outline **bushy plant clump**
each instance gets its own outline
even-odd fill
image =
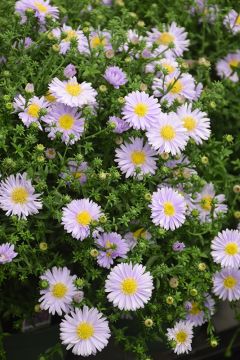
[[[107,344],[111,335],[138,359],[149,359],[150,343],[162,341],[177,354],[190,352],[195,327],[208,323],[207,334],[211,346],[218,344],[211,318],[219,299],[234,301],[240,299],[240,232],[236,228],[239,217],[238,204],[240,189],[237,177],[240,165],[236,155],[239,150],[237,93],[239,57],[237,46],[238,36],[238,17],[220,2],[208,4],[174,1],[164,7],[162,1],[154,3],[93,1],[57,1],[9,0],[0,5],[3,12],[8,11],[9,17],[0,19],[4,31],[0,35],[1,82],[0,135],[1,176],[0,183],[0,249],[1,319],[3,324],[10,319],[16,329],[21,329],[22,321],[37,311],[45,310],[59,317],[61,342],[75,354],[85,356],[101,351]]]

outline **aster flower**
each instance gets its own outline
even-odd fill
[[[205,300],[204,301],[204,305],[207,310],[209,314],[210,315],[212,316],[215,312],[215,301],[210,294],[206,293],[204,293]]]
[[[14,251],[14,245],[9,243],[5,243],[0,245],[0,264],[4,264],[9,263],[18,255],[18,253]]]
[[[22,121],[24,125],[28,127],[33,123],[37,123],[39,128],[41,129],[41,126],[39,120],[41,116],[41,112],[45,111],[47,112],[49,104],[45,99],[44,97],[39,98],[35,96],[34,97],[30,99],[28,103],[26,108],[18,114],[19,117]],[[19,97],[19,98],[15,100],[16,105],[16,109],[21,106],[20,103],[23,99]]]
[[[68,315],[66,315],[60,324],[60,337],[62,344],[67,345],[67,350],[72,349],[73,354],[80,356],[88,356],[92,354],[94,355],[98,352],[96,351],[100,351],[108,344],[108,340],[110,336],[110,330],[106,318],[95,308],[89,308],[85,305],[82,310],[77,308]]]
[[[154,96],[161,97],[161,102],[166,100],[170,106],[174,100],[182,101],[184,99],[191,101],[193,101],[196,95],[195,85],[194,78],[189,74],[184,73],[180,74],[179,72],[175,72],[168,75],[164,78],[154,78],[152,86]]]
[[[61,268],[54,267],[50,270],[49,268],[40,278],[42,281],[47,281],[49,285],[47,289],[40,290],[40,294],[42,295],[39,300],[41,309],[48,310],[50,314],[55,314],[62,315],[65,311],[65,313],[69,312],[70,308],[70,304],[72,303],[74,295],[78,292],[73,282],[76,280],[76,275],[71,276],[69,269],[65,267]]]
[[[7,216],[11,215],[16,215],[20,218],[26,219],[26,217],[33,214],[37,214],[42,207],[42,203],[39,198],[40,194],[35,194],[35,190],[32,185],[31,180],[27,180],[26,173],[22,174],[18,174],[14,175],[10,175],[7,179],[0,181],[0,208],[5,211]]]
[[[163,59],[151,62],[146,65],[145,70],[146,73],[156,73],[156,77],[159,78],[163,76],[163,70],[166,71],[167,71],[168,75],[171,74],[172,74],[178,70],[178,63],[173,59],[175,58],[168,57],[167,58],[163,58]]]
[[[235,52],[237,53],[229,53],[225,58],[221,59],[217,62],[216,68],[218,76],[222,78],[228,78],[233,82],[238,82],[239,80],[239,76],[237,72],[236,73],[236,68],[238,68],[240,64],[240,51]]]
[[[136,310],[143,307],[150,299],[152,294],[153,286],[153,280],[151,274],[147,272],[145,267],[139,264],[132,265],[132,264],[121,263],[113,268],[107,278],[105,285],[105,291],[108,293],[107,297],[109,301],[113,303],[113,305],[121,310]]]
[[[25,15],[26,10],[31,9],[35,12],[35,16],[41,24],[45,24],[46,16],[51,17],[54,19],[58,19],[59,12],[57,7],[53,6],[50,5],[50,1],[48,0],[20,0],[16,2],[15,7],[15,11],[21,16],[22,22],[23,23],[25,23],[27,19],[26,14]]]
[[[182,155],[177,156],[177,158],[167,161],[164,165],[169,168],[172,169],[173,169],[173,174],[177,176],[178,174],[179,176],[179,171],[183,176],[185,178],[189,178],[193,175],[197,174],[197,172],[194,168],[194,165],[191,165],[189,160],[187,156],[180,154]]]
[[[195,0],[194,4],[195,5],[190,8],[190,13],[192,14],[196,14],[198,17],[199,22],[203,22],[203,18],[206,21],[210,23],[214,23],[217,17],[219,10],[218,6],[214,4],[209,6],[207,1],[205,0]]]
[[[51,139],[55,139],[58,131],[62,134],[61,139],[66,144],[73,144],[79,140],[84,130],[84,124],[85,120],[81,117],[81,113],[77,109],[60,103],[55,103],[57,104],[53,105],[47,115],[42,118],[42,119],[48,126],[44,129],[49,133],[48,136]]]
[[[56,152],[54,148],[48,148],[45,150],[45,154],[46,158],[50,159],[54,159],[56,156]]]
[[[86,172],[88,168],[88,166],[87,162],[83,162],[79,163],[75,161],[71,160],[69,161],[68,162],[68,169],[72,176],[77,180],[78,180],[81,185],[85,184],[87,180],[87,177]],[[67,176],[67,173],[64,173],[60,175],[63,179]]]
[[[186,317],[186,320],[192,323],[194,327],[195,326],[199,326],[203,325],[206,321],[205,315],[204,311],[200,308],[198,303],[194,302],[191,303],[191,307],[188,311],[188,313]]]
[[[169,341],[174,341],[175,343],[175,347],[174,352],[178,355],[184,353],[188,353],[192,349],[191,345],[193,336],[193,325],[191,322],[187,321],[180,321],[175,324],[173,328],[168,328],[167,331],[167,336]]]
[[[174,242],[172,246],[173,251],[178,252],[182,252],[185,248],[186,247],[184,243],[182,242],[177,242],[179,241],[175,242]]]
[[[77,239],[82,241],[90,235],[90,225],[92,221],[97,221],[101,215],[101,208],[97,204],[92,201],[88,199],[83,199],[79,200],[74,200],[70,202],[67,206],[63,208],[62,224],[67,232],[71,234],[73,238]]]
[[[117,66],[108,66],[105,71],[104,76],[103,76],[108,83],[112,85],[115,89],[119,89],[119,87],[126,84],[128,80],[127,81],[126,73],[122,71],[122,69]]]
[[[225,17],[223,21],[223,24],[234,34],[240,32],[240,13],[237,12],[233,9],[231,9],[227,15]]]
[[[26,106],[26,99],[20,94],[19,94],[14,97],[13,105],[13,109],[14,107],[15,112],[19,112],[24,111],[24,110]]]
[[[106,31],[92,31],[90,34],[89,38],[90,42],[90,47],[93,49],[100,47],[104,48],[105,51],[111,50],[112,48],[110,41],[111,40],[111,36],[110,32]]]
[[[123,119],[131,126],[135,129],[140,129],[145,130],[149,128],[153,124],[156,122],[161,112],[160,107],[157,100],[153,96],[149,96],[147,93],[143,92],[136,91],[129,94],[125,97],[125,104],[122,111]]]
[[[212,251],[211,254],[215,262],[221,264],[222,267],[225,267],[238,269],[240,266],[240,231],[236,230],[230,230],[226,229],[225,231],[219,232],[212,242],[211,247]]]
[[[120,134],[130,129],[130,126],[122,119],[118,117],[114,116],[110,116],[108,122],[115,125],[115,128],[113,130],[114,133]]]
[[[97,92],[92,87],[90,83],[85,82],[78,84],[76,77],[72,77],[67,81],[61,81],[55,77],[49,85],[49,89],[52,95],[56,97],[57,101],[69,106],[74,107],[82,107],[85,105],[93,105],[96,101]]]
[[[182,106],[177,109],[177,114],[180,119],[190,138],[192,138],[197,144],[201,144],[202,140],[206,140],[209,138],[210,134],[210,119],[208,118],[206,113],[201,111],[197,109],[192,110],[192,104],[183,104]]]
[[[148,44],[155,44],[159,46],[159,52],[164,52],[165,50],[165,55],[169,56],[169,55],[174,57],[178,56],[182,56],[184,51],[188,49],[189,44],[189,40],[187,38],[187,34],[184,28],[178,26],[174,21],[169,25],[165,26],[164,31],[161,32],[157,29],[153,27],[152,31],[147,33],[148,35],[147,39],[146,39]],[[173,44],[173,49],[168,49],[170,44]]]
[[[167,230],[174,230],[182,225],[185,221],[186,204],[183,196],[176,191],[171,188],[166,187],[162,187],[152,194],[152,200],[149,206],[151,209],[151,218],[154,224],[158,226],[159,224],[163,228]]]
[[[216,195],[215,192],[214,187],[212,183],[209,183],[204,186],[201,192],[196,194],[196,198],[193,202],[195,207],[199,212],[199,217],[201,222],[209,222],[211,219],[211,213],[213,208],[213,217],[216,218],[219,213],[226,213],[228,208],[226,207],[228,206],[222,203],[225,201],[225,196],[224,194]],[[213,200],[214,202],[214,210],[213,207]]]
[[[142,138],[129,138],[130,143],[125,143],[121,145],[119,149],[116,150],[116,156],[115,160],[118,164],[118,166],[126,177],[127,178],[131,176],[140,176],[147,174],[154,174],[157,167],[156,164],[156,153],[146,142],[145,146]],[[139,168],[140,173],[135,172]]]
[[[240,270],[225,268],[214,274],[213,279],[213,291],[216,296],[223,300],[233,301],[238,300],[240,299]]]
[[[132,250],[137,244],[137,242],[139,238],[143,238],[149,240],[150,240],[152,236],[151,235],[148,231],[143,228],[139,228],[133,232],[129,232],[124,235],[124,238],[128,245],[130,250]]]
[[[70,78],[76,75],[77,73],[76,67],[72,64],[70,64],[66,66],[64,70],[64,75],[66,78]]]
[[[111,232],[113,233],[103,233],[99,235],[95,242],[99,249],[99,254],[97,258],[97,263],[98,261],[99,266],[110,269],[110,267],[114,262],[113,260],[119,257],[120,258],[125,258],[127,253],[129,250],[129,248],[125,240],[120,235],[115,232]]]
[[[52,30],[52,35],[56,38],[60,40],[61,40],[59,44],[60,48],[60,54],[64,55],[69,51],[71,47],[71,43],[74,41],[76,42],[79,53],[84,54],[89,54],[89,50],[88,41],[82,30],[78,28],[75,30],[65,24],[64,23],[62,28],[57,28]],[[72,75],[73,76],[76,74]]]
[[[181,122],[176,114],[172,112],[168,113],[170,114],[165,113],[161,113],[161,114],[155,124],[154,124],[147,130],[146,135],[148,139],[150,145],[161,154],[162,153],[170,153],[173,155],[179,154],[185,147],[187,143],[188,137],[186,129],[183,126]]]

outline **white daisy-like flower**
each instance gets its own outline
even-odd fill
[[[167,331],[167,336],[170,341],[174,341],[176,343],[174,351],[177,355],[185,353],[188,353],[192,348],[191,343],[192,345],[193,331],[193,324],[189,321],[178,321],[173,328],[168,328]]]
[[[188,139],[187,132],[180,120],[176,114],[172,112],[168,113],[163,113],[159,116],[158,121],[149,128],[146,133],[149,143],[155,150],[158,150],[158,153],[170,153],[173,155],[179,154],[185,147],[187,143]]]
[[[52,81],[49,86],[49,90],[54,97],[55,97],[57,101],[69,106],[74,107],[82,107],[85,105],[92,105],[96,103],[97,91],[92,88],[91,84],[86,82],[78,83],[76,77],[73,77],[66,81],[62,81],[55,77]]]
[[[193,326],[200,326],[204,324],[207,320],[205,316],[205,314],[203,310],[202,310],[197,302],[193,302],[191,303],[191,307],[188,311],[188,315],[187,313],[186,320],[187,320],[193,324]]]
[[[191,138],[197,143],[195,144],[202,144],[202,140],[207,140],[209,137],[211,132],[210,127],[210,119],[208,118],[206,113],[201,111],[198,109],[192,110],[192,104],[183,104],[182,106],[177,109],[177,114],[182,122],[183,125],[185,129],[186,128],[188,136]]]
[[[153,279],[150,273],[146,272],[146,268],[140,264],[131,264],[121,263],[114,267],[109,274],[105,284],[105,290],[108,294],[107,297],[109,301],[113,303],[113,305],[121,310],[136,310],[143,307],[150,299],[152,295],[153,285]]]
[[[28,127],[33,123],[37,123],[39,128],[41,129],[41,126],[39,120],[41,115],[41,111],[43,110],[47,111],[49,104],[45,99],[44,97],[39,98],[35,96],[34,97],[30,99],[28,103],[26,108],[18,114],[19,117],[22,121],[25,126]],[[18,107],[18,104],[20,109],[20,105],[21,106],[19,102],[23,101],[23,99],[19,97],[17,102],[15,102]]]
[[[87,199],[83,199],[79,200],[74,200],[70,202],[67,206],[63,208],[62,224],[63,224],[66,231],[71,234],[73,238],[80,240],[84,240],[86,238],[90,235],[90,225],[92,221],[97,221],[102,214],[100,206],[99,206],[91,200]]]
[[[223,300],[233,301],[238,300],[240,299],[240,270],[228,268],[225,268],[220,271],[215,273],[213,277],[213,293]]]
[[[77,290],[74,284],[75,278],[76,280],[76,275],[71,276],[69,269],[65,267],[61,268],[54,267],[51,270],[49,269],[40,277],[42,281],[47,281],[49,285],[47,289],[40,290],[41,297],[39,300],[41,309],[48,310],[53,316],[56,312],[59,315],[69,312],[71,303],[72,303],[74,295],[77,295]]]
[[[42,203],[39,198],[40,194],[36,194],[33,186],[30,179],[28,181],[26,173],[22,174],[17,173],[15,177],[15,175],[11,175],[6,179],[0,182],[0,208],[5,211],[7,216],[12,215],[16,215],[20,218],[26,219],[26,217],[33,214],[37,214],[42,207]]]
[[[108,322],[104,316],[95,308],[89,308],[85,305],[82,310],[77,308],[68,315],[65,315],[65,317],[60,324],[60,339],[62,340],[62,344],[67,345],[67,350],[72,349],[73,354],[80,356],[88,356],[92,354],[94,355],[98,352],[96,351],[100,351],[108,344],[108,340],[111,335],[109,327]]]
[[[236,230],[231,230],[227,229],[217,234],[212,242],[211,247],[212,251],[211,254],[215,262],[221,264],[222,267],[225,267],[238,269],[240,266],[240,231]]]
[[[130,176],[136,176],[136,171],[138,168],[141,172],[137,175],[140,177],[145,174],[154,174],[157,167],[156,164],[157,157],[156,159],[157,154],[146,142],[145,146],[142,138],[129,138],[130,142],[122,144],[120,148],[116,150],[116,156],[115,160],[118,164],[118,166],[127,179]]]

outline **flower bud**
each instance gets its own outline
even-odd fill
[[[32,83],[28,83],[25,87],[25,90],[26,92],[32,94],[30,93],[34,93],[34,85]]]
[[[140,89],[141,91],[145,91],[149,88],[148,87],[145,83],[141,83],[140,85]]]
[[[75,281],[75,285],[79,288],[82,288],[84,286],[85,282],[85,280],[81,278],[77,278]]]
[[[40,280],[40,283],[39,284],[41,289],[47,289],[49,286],[49,284],[47,280]]]
[[[99,91],[102,92],[106,92],[107,91],[107,87],[104,85],[100,85],[99,87]]]
[[[152,198],[152,197],[151,193],[145,193],[144,197],[146,201],[150,201]]]
[[[98,256],[99,252],[97,249],[91,249],[90,251],[90,255],[94,258],[96,258]]]
[[[235,211],[234,213],[234,217],[237,219],[240,219],[240,211]]]
[[[52,48],[54,52],[59,52],[60,50],[60,46],[58,44],[54,44],[53,43]]]
[[[99,179],[101,180],[105,180],[107,177],[107,173],[103,172],[100,172],[99,175]]]
[[[43,152],[45,148],[43,144],[37,144],[36,149],[38,150],[36,151]]]
[[[169,280],[169,284],[171,288],[177,288],[179,284],[178,278],[177,277],[173,277]]]
[[[209,161],[207,156],[202,156],[201,159],[202,164],[206,164],[204,165],[208,164]]]
[[[201,271],[205,271],[207,267],[207,265],[203,262],[198,264],[198,269]]]
[[[240,193],[240,185],[236,184],[238,185],[234,185],[233,190],[234,193]]]
[[[38,305],[37,303],[34,307],[34,311],[37,313],[39,313],[41,310],[39,303]]]
[[[40,250],[42,251],[46,251],[48,248],[48,244],[45,242],[41,242],[39,245]]]
[[[149,318],[144,321],[144,325],[149,328],[153,326],[153,320]]]
[[[124,97],[120,97],[119,96],[118,101],[120,104],[124,104],[125,102],[125,98]]]
[[[110,59],[114,57],[115,54],[113,50],[107,50],[105,53],[106,58]]]
[[[161,158],[164,160],[168,160],[169,158],[169,153],[164,152],[160,154]]]
[[[172,305],[174,302],[174,301],[173,297],[169,296],[166,298],[166,302],[168,305]]]
[[[194,288],[190,290],[191,297],[192,296],[194,297],[198,295],[198,291]]]
[[[107,217],[105,215],[101,215],[99,219],[99,222],[102,223],[102,224],[107,222]]]
[[[144,27],[145,26],[145,22],[140,20],[140,21],[137,22],[137,25],[140,27]]]
[[[210,345],[210,346],[214,348],[218,346],[218,340],[214,338],[212,340],[211,338]]]

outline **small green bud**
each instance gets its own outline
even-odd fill
[[[46,251],[48,248],[48,244],[45,242],[41,242],[39,245],[40,250],[42,251]]]
[[[145,26],[145,22],[140,20],[140,21],[137,22],[137,25],[140,27],[144,27]]]
[[[118,101],[120,104],[124,104],[125,102],[125,98],[124,97],[120,97],[119,96]]]
[[[90,251],[90,255],[94,258],[96,258],[98,256],[99,252],[97,249],[91,249]]]
[[[54,44],[53,43],[52,48],[54,52],[59,52],[60,50],[60,46],[58,44]]]
[[[206,164],[205,165],[209,163],[208,157],[206,156],[202,156],[201,159],[202,164]]]
[[[99,175],[99,179],[101,180],[105,180],[107,177],[107,173],[103,172],[100,172]]]
[[[240,211],[235,211],[234,213],[234,217],[237,219],[240,219]]]
[[[40,280],[40,283],[39,284],[41,289],[47,289],[49,286],[49,284],[47,280]]]
[[[172,305],[174,302],[174,300],[172,296],[168,296],[166,299],[166,303],[169,305]]]
[[[44,156],[38,156],[36,160],[38,161],[36,162],[43,163],[44,163],[45,159]]]
[[[3,71],[2,75],[5,77],[10,77],[10,72],[8,70],[4,70],[6,71]]]
[[[179,284],[178,278],[176,277],[172,277],[169,281],[169,286],[172,288],[177,288]]]
[[[107,91],[107,87],[104,85],[100,85],[99,87],[99,91],[102,92],[106,92]]]
[[[198,269],[201,271],[205,271],[207,267],[207,265],[203,262],[198,264]]]
[[[228,134],[226,135],[225,136],[225,140],[230,143],[233,142],[234,139],[232,135]]]
[[[151,328],[153,325],[153,320],[149,318],[144,321],[144,325],[149,328]]]
[[[3,97],[4,101],[7,101],[7,103],[10,99],[11,101],[11,99],[10,95],[4,95]]]
[[[144,197],[146,201],[151,201],[152,197],[151,193],[145,193]]]
[[[85,280],[81,278],[77,278],[75,281],[75,285],[79,288],[82,288],[84,286],[85,282]]]
[[[107,222],[107,217],[105,215],[101,215],[99,219],[100,223],[102,223],[103,224]]]
[[[38,305],[37,303],[34,307],[34,311],[37,313],[39,313],[41,310],[39,303]]]
[[[215,102],[213,101],[212,100],[209,104],[209,105],[212,109],[216,109],[217,106]]]
[[[38,150],[36,151],[43,152],[45,148],[43,144],[37,144],[36,149]]]
[[[6,109],[11,110],[13,109],[13,107],[12,103],[9,102],[5,104]]]
[[[218,346],[218,340],[216,338],[212,338],[214,339],[211,339],[210,344],[210,346],[214,348]]]
[[[190,295],[194,297],[198,295],[198,291],[194,288],[190,290]]]

